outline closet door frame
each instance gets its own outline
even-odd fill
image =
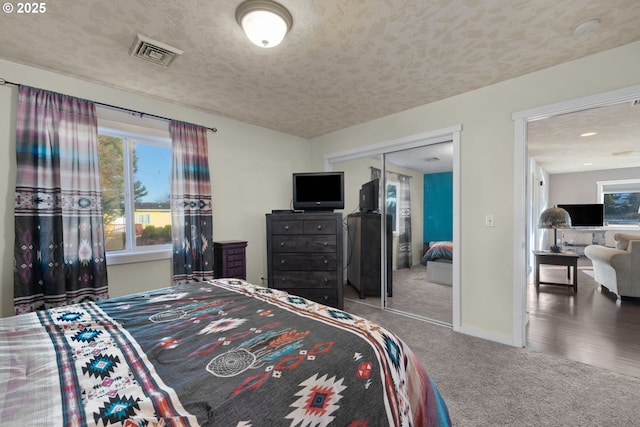
[[[453,322],[452,326],[454,331],[460,331],[461,318],[460,307],[460,261],[462,252],[460,243],[460,144],[462,124],[449,127],[370,145],[360,147],[353,149],[324,155],[324,171],[331,171],[333,163],[359,159],[367,157],[382,156],[382,171],[385,172],[384,154],[445,142],[453,142],[453,234],[454,250],[452,267],[453,275],[453,305],[452,309],[453,317]],[[385,285],[387,281],[386,272],[386,234],[383,226],[381,232],[383,254],[381,258],[381,295],[386,295]],[[418,317],[422,320],[431,321],[400,310],[385,307],[384,298],[381,298],[380,309],[394,312],[412,317]],[[383,216],[385,208],[383,203]]]

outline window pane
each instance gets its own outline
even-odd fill
[[[604,194],[604,210],[605,222],[609,225],[640,225],[640,192],[621,192],[617,193],[610,193]]]
[[[102,192],[103,213],[106,251],[121,250],[125,249],[126,235],[125,200],[124,199],[124,174],[123,151],[124,142],[122,138],[103,135],[99,135],[98,143]]]
[[[167,146],[134,142],[133,147],[133,173],[134,209],[136,246],[145,246],[171,243],[171,211],[170,200],[171,148]]]

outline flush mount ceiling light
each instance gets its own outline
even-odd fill
[[[243,29],[249,40],[258,46],[268,48],[277,46],[284,38],[287,33],[292,27],[293,21],[292,17],[288,10],[281,5],[273,1],[267,0],[247,0],[238,6],[236,10],[236,20]]]

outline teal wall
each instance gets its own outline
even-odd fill
[[[424,223],[423,232],[424,242],[442,240],[453,240],[453,172],[442,172],[444,173],[428,174],[424,174]]]

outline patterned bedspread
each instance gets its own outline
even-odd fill
[[[447,408],[439,393],[410,349],[392,333],[365,319],[276,290],[255,286],[239,280],[220,279],[209,282],[180,285],[134,295],[27,314],[0,320],[0,421],[2,425],[81,426],[281,426],[379,426],[392,425],[415,426],[450,426]]]

